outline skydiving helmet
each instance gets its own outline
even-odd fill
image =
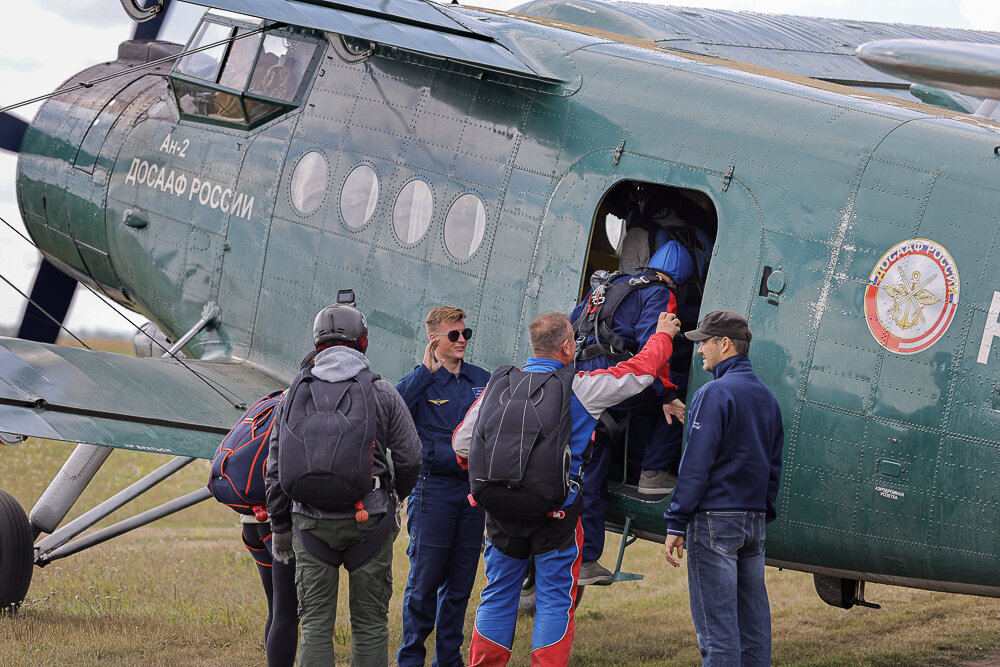
[[[649,267],[668,275],[674,281],[677,286],[683,285],[691,275],[694,269],[694,265],[689,251],[675,240],[669,240],[656,251],[649,262]]]
[[[367,337],[368,333],[367,322],[361,311],[354,307],[341,304],[335,304],[323,308],[316,316],[313,329],[314,337],[314,344],[318,346],[324,343],[345,343],[365,353],[368,342]]]

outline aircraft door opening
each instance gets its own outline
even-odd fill
[[[676,240],[691,254],[694,270],[686,282],[678,286],[677,295],[680,316],[685,329],[696,325],[718,227],[718,217],[712,200],[701,191],[633,180],[618,182],[605,194],[596,211],[578,301],[589,292],[595,271],[613,272],[648,266],[649,259],[658,248],[669,240]]]
[[[677,315],[682,320],[682,331],[697,327],[710,262],[718,231],[718,216],[712,200],[700,191],[634,180],[627,180],[618,183],[605,194],[595,212],[585,266],[579,290],[578,302],[586,297],[592,287],[609,280],[609,274],[630,272],[647,267],[656,251],[673,240],[690,259],[685,268],[674,271],[670,277],[676,280]],[[627,430],[616,437],[610,462],[609,484],[636,484],[643,465],[643,452],[652,433],[650,420],[661,408],[658,401],[649,396],[635,412],[640,416],[627,420]],[[680,388],[680,401],[687,402],[687,380],[694,353],[694,344],[679,335],[674,342],[674,352],[670,364],[670,380]]]

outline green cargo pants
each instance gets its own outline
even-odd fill
[[[392,591],[392,565],[393,543],[400,529],[395,525],[384,545],[370,560],[349,573],[349,601],[351,628],[351,667],[384,667],[388,665],[388,631],[387,624],[388,606]],[[333,637],[336,618],[340,568],[331,566],[311,556],[303,547],[297,535],[293,534],[293,547],[296,558],[295,578],[301,633],[298,661],[301,667],[334,665]],[[308,530],[335,550],[342,550],[355,543],[373,529],[381,515],[374,515],[362,525],[352,519],[315,519],[293,514],[293,522],[300,530]]]

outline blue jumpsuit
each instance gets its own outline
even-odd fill
[[[660,312],[677,313],[677,301],[672,292],[662,283],[634,290],[625,296],[615,312],[609,327],[634,351],[640,349],[655,331]],[[604,550],[605,538],[604,514],[607,506],[607,477],[611,457],[606,441],[598,438],[595,442],[583,487],[584,508],[582,522],[584,536],[583,563],[599,559]],[[648,432],[649,442],[643,453],[641,468],[650,470],[675,469],[680,459],[683,428],[675,419],[674,425],[668,425],[661,413],[645,420],[637,420],[635,425]],[[652,391],[668,402],[679,395],[668,371],[647,391]],[[636,410],[640,405],[639,397],[633,397],[609,409],[609,413],[616,421],[622,419],[626,413]],[[609,367],[613,364],[603,355],[575,364],[580,371],[591,371]],[[575,322],[587,306],[590,294],[570,314],[570,321]],[[626,281],[631,276],[623,275],[614,282]],[[591,345],[595,340],[590,336],[583,345]]]
[[[396,658],[400,667],[425,664],[425,641],[436,625],[435,667],[462,665],[461,651],[466,610],[477,572],[484,531],[485,515],[481,508],[470,506],[468,474],[458,463],[451,445],[452,433],[487,384],[490,374],[479,367],[464,361],[457,376],[442,368],[433,374],[422,364],[398,382],[397,388],[410,410],[423,447],[420,477],[407,502],[410,568],[403,601],[403,639]]]

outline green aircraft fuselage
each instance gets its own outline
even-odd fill
[[[297,89],[253,120],[250,89],[209,84],[178,103],[196,77],[165,69],[137,71],[46,102],[23,141],[18,173],[18,200],[32,238],[59,267],[154,320],[175,340],[197,321],[208,303],[218,303],[222,322],[186,346],[190,357],[242,360],[285,382],[311,344],[312,318],[344,288],[353,288],[369,323],[372,367],[387,378],[399,378],[418,363],[426,339],[422,318],[434,305],[458,304],[475,332],[468,359],[487,368],[527,358],[527,323],[546,310],[570,311],[599,260],[606,195],[624,182],[675,189],[707,204],[715,243],[700,312],[724,308],[745,314],[755,335],[749,358],[781,403],[786,437],[777,522],[768,526],[768,561],[795,569],[954,591],[1000,596],[1000,536],[996,519],[1000,474],[1000,329],[1000,224],[1000,132],[996,123],[863,96],[847,89],[669,53],[643,42],[628,43],[497,15],[510,41],[544,62],[554,83],[302,30],[274,32],[315,45]],[[613,492],[608,521],[662,537],[667,500],[652,502]],[[126,59],[88,69],[72,81],[88,81],[136,63]],[[694,361],[689,396],[711,378]],[[243,117],[224,106],[242,103]]]

